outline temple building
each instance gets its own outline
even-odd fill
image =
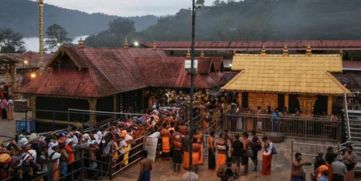
[[[222,88],[223,90],[234,91],[238,91],[238,103],[243,107],[255,110],[259,107],[265,109],[269,106],[274,110],[275,108],[292,113],[299,111],[304,115],[323,114],[331,115],[333,112],[333,103],[335,98],[351,92],[335,78],[331,73],[341,73],[343,68],[342,65],[342,59],[340,54],[312,54],[310,47],[309,47],[306,54],[288,54],[286,47],[283,54],[266,54],[264,48],[261,54],[234,54],[232,65],[232,70],[240,71],[237,75]]]
[[[1,54],[0,52],[0,98],[3,98],[5,95],[5,97],[11,94],[13,86],[16,80],[16,64],[22,60],[16,56],[8,54]]]
[[[49,61],[43,74],[38,76],[29,83],[22,87],[19,92],[28,97],[33,114],[33,119],[38,119],[51,120],[55,113],[57,120],[69,120],[74,121],[85,120],[89,120],[94,123],[105,118],[94,114],[84,116],[78,115],[68,115],[60,112],[66,111],[70,108],[98,111],[118,112],[122,111],[127,112],[138,112],[145,110],[149,92],[153,89],[169,88],[174,89],[189,89],[190,79],[190,75],[185,69],[185,60],[190,58],[184,57],[169,57],[162,50],[155,48],[131,48],[126,45],[122,48],[94,48],[86,47],[81,41],[79,45],[63,45]],[[195,77],[195,87],[198,89],[208,89],[222,86],[237,74],[234,72],[223,72],[223,67],[222,58],[213,57],[209,58],[201,56],[197,58],[199,62],[197,71]]]

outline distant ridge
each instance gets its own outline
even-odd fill
[[[67,9],[51,5],[45,4],[44,8],[45,18],[45,28],[55,23],[64,27],[69,33],[73,37],[81,35],[87,35],[94,34],[106,29],[109,22],[110,21],[120,17],[116,16],[112,16],[99,13],[91,14],[75,10]],[[0,28],[10,28],[17,32],[21,33],[25,37],[37,36],[37,15],[38,11],[36,2],[25,0],[0,0]],[[135,23],[135,28],[139,31],[146,29],[147,27],[156,23],[158,18],[156,16],[148,15],[150,16],[130,17]]]

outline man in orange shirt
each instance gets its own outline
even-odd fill
[[[179,130],[177,126],[175,128],[175,133],[174,133],[172,138],[173,154],[172,153],[173,166],[174,172],[180,172],[182,161],[183,152],[182,149],[182,136],[179,132]]]
[[[69,166],[70,165],[73,163],[74,163],[75,159],[75,154],[73,146],[73,142],[74,143],[72,139],[71,138],[67,138],[69,139],[66,139],[65,144],[66,145],[65,148],[66,151],[69,156],[67,161]]]
[[[68,173],[70,173],[74,170],[74,166],[73,164],[75,161],[75,154],[73,146],[74,142],[71,138],[67,138],[65,141],[65,150],[68,155],[67,161],[68,165]]]
[[[162,142],[162,154],[163,158],[168,158],[171,150],[170,143],[170,134],[167,128],[167,126],[168,125],[164,124],[162,130],[160,131]]]
[[[211,131],[210,136],[209,135],[207,142],[208,140],[208,169],[213,170],[214,170],[216,165],[215,158],[215,146],[214,142],[215,144],[214,133],[215,135],[214,131]]]

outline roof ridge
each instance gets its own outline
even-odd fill
[[[312,56],[309,56],[305,54],[289,54],[288,57],[338,57],[342,55],[339,54],[312,54]],[[261,57],[267,58],[268,57],[286,57],[282,54],[269,54],[265,55],[257,54],[238,53],[234,55],[236,56],[240,56]]]
[[[238,74],[225,84],[221,89],[232,90],[225,87],[228,87],[230,85],[232,85],[238,78],[239,77],[244,73],[244,70],[241,70]]]
[[[87,61],[89,62],[93,65],[91,66],[94,66],[96,70],[98,70],[101,74],[110,84],[111,86],[112,84],[113,88],[117,89],[117,88],[114,84],[109,78],[99,67],[100,66],[95,66],[93,61],[91,60],[94,60],[88,57],[89,54],[93,56],[94,56],[94,52],[93,51],[89,52],[88,50],[88,54],[83,53],[84,57],[89,60]]]
[[[330,77],[331,80],[335,83],[336,83],[337,87],[338,85],[340,89],[341,88],[345,93],[351,93],[348,89],[339,82],[329,71],[326,71],[326,75]]]

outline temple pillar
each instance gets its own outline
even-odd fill
[[[314,105],[317,99],[317,96],[309,96],[305,95],[301,95],[296,98],[299,100],[301,113],[302,115],[311,116],[313,115],[313,111]]]
[[[238,104],[239,105],[241,106],[239,107],[243,107],[242,103],[243,93],[242,92],[238,92],[237,100]]]
[[[123,112],[124,111],[123,108],[124,110],[123,103],[123,94],[119,94],[119,103],[118,104],[119,108],[119,112]]]
[[[286,94],[284,96],[284,106],[285,106],[287,110],[286,110],[288,113],[289,109],[289,96],[290,95]]]
[[[113,95],[113,112],[118,112],[117,107],[117,95]],[[114,114],[113,117],[115,120],[117,116],[117,114]]]
[[[332,115],[333,113],[333,96],[328,96],[327,107],[327,113],[328,115]]]
[[[31,109],[32,113],[32,119],[36,119],[36,114],[37,110],[36,105],[36,100],[37,96],[33,95],[31,96],[29,96],[28,101],[29,101],[29,105]]]
[[[89,99],[88,100],[89,106],[89,110],[92,111],[96,111],[96,109],[97,99],[95,98],[91,98]],[[90,112],[90,116],[89,119],[91,120],[89,120],[92,125],[95,125],[97,121],[96,118],[96,113],[92,112],[91,114]]]

